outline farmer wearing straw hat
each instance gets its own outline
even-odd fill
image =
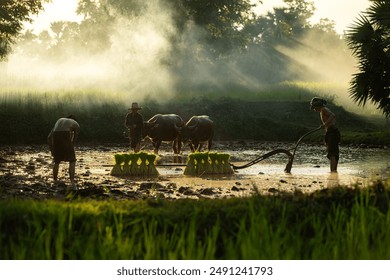
[[[143,125],[143,121],[144,123],[143,116],[138,112],[143,108],[139,107],[138,102],[134,102],[129,110],[132,110],[126,116],[125,126],[129,129],[130,146],[134,151],[135,152],[139,152],[140,150],[140,145],[142,137]]]
[[[320,117],[322,122],[321,128],[325,129],[326,132],[324,140],[327,148],[327,156],[330,161],[330,166],[331,172],[337,172],[337,167],[339,159],[339,145],[341,138],[340,133],[336,125],[336,118],[334,113],[329,110],[326,106],[327,102],[320,98],[316,97],[311,100],[310,104],[310,108],[315,111],[320,113]]]

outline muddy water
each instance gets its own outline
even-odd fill
[[[163,197],[168,199],[208,197],[215,198],[246,196],[256,191],[262,193],[291,192],[299,191],[304,192],[309,192],[333,186],[358,184],[364,186],[375,178],[384,179],[389,177],[390,169],[390,149],[376,149],[349,147],[341,147],[340,162],[337,174],[330,174],[328,160],[325,155],[325,148],[321,145],[302,145],[297,149],[290,175],[284,172],[288,159],[285,154],[276,155],[247,168],[238,170],[231,176],[212,176],[192,177],[183,175],[186,160],[189,153],[188,147],[184,149],[181,155],[174,157],[168,144],[163,144],[158,157],[157,168],[160,174],[157,178],[127,178],[110,176],[110,172],[114,163],[114,154],[129,152],[128,148],[124,145],[96,146],[77,146],[76,151],[77,158],[76,173],[76,179],[79,190],[84,191],[84,195],[98,194],[105,197],[114,197],[120,199],[154,197]],[[0,193],[4,197],[19,195],[41,198],[65,197],[64,186],[70,182],[67,173],[67,164],[60,164],[59,179],[65,184],[55,185],[52,179],[52,160],[46,146],[36,147],[0,147],[0,186],[3,188]],[[232,164],[239,166],[275,149],[292,149],[294,144],[281,143],[233,142],[217,142],[212,150],[230,154]],[[153,147],[145,146],[144,151],[151,152]]]
[[[367,177],[377,173],[381,173],[389,168],[390,164],[390,150],[386,149],[364,149],[349,147],[340,147],[340,157],[338,170],[341,175],[349,175]],[[313,146],[305,145],[298,149],[294,158],[294,163],[291,172],[293,174],[305,174],[310,175],[329,173],[329,162],[326,157],[324,147],[320,146]],[[275,157],[275,158],[263,161],[262,163],[252,169],[254,173],[258,169],[264,170],[263,173],[275,173],[280,172],[280,165],[284,166],[286,160],[285,156]],[[251,172],[249,169],[247,172]]]
[[[295,155],[291,173],[287,174],[283,172],[289,159],[283,154],[275,155],[247,168],[236,170],[235,174],[229,178],[218,179],[212,178],[203,179],[203,184],[210,185],[232,184],[235,179],[239,185],[248,186],[255,186],[261,190],[269,191],[273,189],[275,190],[294,191],[298,189],[303,192],[341,185],[366,185],[372,180],[388,178],[390,171],[390,149],[347,147],[340,147],[340,158],[338,170],[336,174],[330,173],[329,161],[326,157],[326,152],[324,146],[320,145],[308,145],[304,144],[298,147]],[[281,148],[291,150],[294,146],[293,144],[283,143],[254,143],[242,145],[232,144],[220,144],[214,148],[220,152],[230,154],[233,165],[240,166],[270,151]],[[169,176],[180,176],[180,169],[160,168],[160,173]],[[172,162],[180,162],[180,157],[175,158],[167,154],[163,153],[159,161],[163,163]],[[187,157],[184,154],[182,161]]]
[[[373,175],[378,175],[389,171],[390,165],[390,149],[379,148],[340,147],[340,157],[338,170],[340,176],[348,175],[362,177],[369,177]],[[298,147],[295,155],[291,174],[300,175],[320,175],[329,173],[329,162],[326,156],[325,148],[321,145],[306,145],[304,144]],[[230,154],[232,164],[238,167],[257,158],[262,155],[276,149],[280,148],[292,151],[293,146],[285,143],[267,143],[242,147],[236,146],[232,149],[232,145],[224,144],[220,144],[215,148],[218,152]],[[277,154],[245,169],[238,169],[237,174],[249,175],[270,174],[279,174],[283,172],[288,160],[287,156],[283,154]],[[188,154],[185,150],[181,156],[173,156],[168,152],[163,151],[160,155],[159,164],[184,164]],[[172,170],[163,170],[164,173],[169,174]]]

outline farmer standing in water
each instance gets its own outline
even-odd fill
[[[77,137],[80,127],[74,115],[70,115],[66,117],[58,119],[53,128],[48,136],[48,142],[53,158],[54,156],[53,178],[56,183],[58,177],[59,165],[61,161],[65,161],[69,162],[69,174],[72,187],[75,187],[75,183],[74,179],[75,175],[75,167],[76,159],[74,147],[74,143]]]
[[[327,156],[330,161],[330,168],[331,172],[337,172],[337,168],[339,159],[339,145],[341,138],[340,133],[336,125],[336,118],[334,113],[329,110],[326,106],[327,102],[321,98],[315,97],[310,101],[311,110],[315,110],[315,111],[320,113],[320,117],[322,122],[321,128],[326,130],[324,141],[326,145],[327,149]]]
[[[141,139],[142,141],[143,121],[144,123],[143,116],[138,112],[143,108],[139,107],[138,102],[134,102],[129,110],[132,110],[126,116],[125,122],[125,126],[129,129],[130,145],[131,147],[134,151],[136,153],[140,151]]]

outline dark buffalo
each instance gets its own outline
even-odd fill
[[[193,116],[185,125],[182,132],[182,139],[183,143],[188,142],[192,152],[201,150],[203,142],[207,142],[209,151],[211,149],[212,141],[214,134],[214,124],[212,120],[206,114],[201,116]]]
[[[153,143],[154,149],[154,153],[157,154],[160,146],[163,141],[173,142],[172,146],[175,154],[179,154],[181,149],[181,132],[184,125],[184,122],[180,116],[173,114],[157,114],[144,123],[144,127],[143,134],[144,138],[149,137]]]

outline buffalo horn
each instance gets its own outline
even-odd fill
[[[199,121],[197,118],[193,118],[193,119],[195,123],[192,125],[188,125],[187,127],[192,130],[193,128],[194,130],[197,126]]]

